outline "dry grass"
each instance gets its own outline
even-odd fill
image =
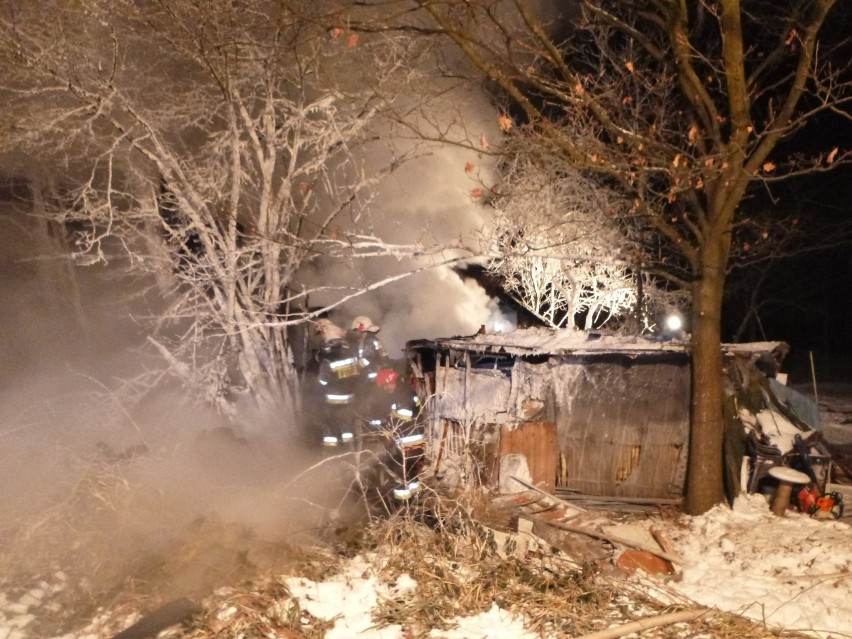
[[[364,537],[387,558],[384,576],[390,582],[405,572],[418,583],[417,590],[405,599],[384,602],[374,615],[380,625],[399,624],[408,629],[408,637],[426,637],[432,628],[444,628],[451,619],[487,611],[494,604],[525,617],[528,629],[543,636],[577,636],[611,626],[695,606],[690,601],[674,607],[659,604],[642,585],[611,573],[603,573],[579,557],[568,557],[554,549],[543,548],[523,561],[506,557],[497,550],[491,532],[482,522],[503,523],[503,515],[494,511],[489,500],[471,499],[447,500],[434,496],[419,508],[403,511],[365,531]],[[643,637],[678,637],[750,638],[800,635],[772,630],[733,614],[717,614],[710,618],[644,631]]]
[[[7,523],[0,533],[0,572],[3,576],[0,587],[12,599],[18,591],[45,584],[61,588],[55,599],[63,610],[74,610],[82,617],[91,613],[109,588],[106,584],[114,583],[128,573],[127,566],[117,564],[107,550],[109,544],[102,531],[111,529],[116,514],[126,507],[131,491],[125,476],[115,466],[99,461],[84,460],[85,469],[74,484],[57,488],[57,495],[52,505],[36,515]],[[68,576],[77,575],[77,580]]]
[[[419,584],[414,594],[403,601],[386,601],[377,612],[376,617],[382,623],[400,623],[420,630],[413,636],[425,636],[430,628],[446,628],[449,620],[459,616],[474,615],[489,610],[496,602],[501,608],[525,614],[532,630],[576,633],[579,618],[608,604],[614,593],[597,583],[591,571],[561,570],[556,568],[557,560],[536,565],[500,558],[485,530],[472,523],[462,532],[425,530],[422,524],[398,519],[387,524],[383,533],[390,542],[391,553],[387,571],[391,580],[405,572]]]
[[[358,552],[381,558],[380,580],[391,584],[404,574],[416,580],[418,589],[404,596],[383,601],[372,615],[377,626],[401,625],[408,639],[426,638],[432,629],[449,629],[456,617],[474,615],[489,610],[494,604],[525,617],[528,629],[543,636],[570,637],[678,609],[659,605],[633,583],[600,574],[590,566],[578,567],[575,559],[564,557],[557,551],[542,553],[525,561],[501,558],[487,529],[477,522],[475,511],[459,502],[430,498],[425,505],[400,510],[386,520],[373,522],[356,537],[351,536],[334,551],[306,556],[300,575],[317,580],[335,571],[345,557]],[[171,635],[185,639],[255,637],[266,636],[320,638],[333,623],[313,618],[290,599],[282,577],[269,577],[207,600],[207,611],[192,630]],[[688,639],[700,637],[752,639],[795,635],[775,632],[734,615],[720,614],[710,618],[644,631],[643,637]]]

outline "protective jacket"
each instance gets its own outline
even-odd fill
[[[351,404],[354,400],[357,381],[359,373],[358,358],[345,339],[333,339],[323,344],[318,353],[319,363],[319,369],[317,379],[323,391],[325,404]]]
[[[365,332],[358,335],[357,341],[355,345],[358,361],[358,365],[362,375],[371,381],[375,379],[377,374],[386,364],[388,360],[386,351],[382,343],[374,333]]]

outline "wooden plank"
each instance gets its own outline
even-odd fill
[[[556,484],[557,465],[556,426],[554,422],[539,421],[541,422],[530,422],[514,428],[503,426],[500,433],[500,441],[499,456],[510,454],[518,454],[525,456],[533,486],[550,494],[554,492]]]
[[[526,482],[518,478],[513,476],[512,479],[529,489],[536,491],[544,495],[544,497],[554,500],[573,510],[578,510],[582,512],[586,512],[584,509],[576,505],[560,499],[554,495],[547,493],[541,489],[529,484]]]
[[[645,551],[660,557],[674,563],[681,563],[684,561],[679,557],[673,556],[657,548],[626,538],[607,534],[586,528],[569,525],[557,522],[546,522],[550,525],[563,530],[574,533],[584,535],[610,543],[614,545],[617,544]]]
[[[679,505],[683,503],[683,498],[653,498],[631,497],[614,496],[587,494],[570,488],[565,488],[559,487],[555,490],[555,494],[568,501],[575,500],[593,503],[622,503],[648,505]]]
[[[492,501],[495,505],[501,506],[522,507],[538,501],[542,498],[540,494],[534,490],[529,490],[518,493],[503,495],[499,495],[493,498]]]
[[[641,633],[645,630],[678,623],[685,623],[700,619],[709,619],[717,615],[715,611],[705,608],[694,609],[668,613],[635,621],[577,637],[577,639],[618,639],[630,634]]]

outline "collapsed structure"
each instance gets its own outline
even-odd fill
[[[684,494],[689,446],[690,354],[687,341],[536,328],[510,332],[408,342],[406,349],[422,397],[429,397],[426,407],[433,469],[440,475],[454,474],[462,482],[478,482],[500,494],[524,489],[518,478],[551,493],[654,503],[678,503]],[[804,397],[794,397],[801,407],[790,411],[792,390],[781,400],[777,377],[788,348],[782,341],[724,345],[728,431],[726,435],[727,484],[731,494],[743,489],[758,490],[764,468],[757,468],[754,443],[774,445],[755,418],[764,410],[785,411],[787,421],[807,439],[814,428],[798,415],[817,411]],[[782,443],[776,463],[788,452]]]

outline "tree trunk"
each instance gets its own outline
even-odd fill
[[[721,310],[725,276],[725,251],[721,241],[709,241],[702,255],[702,275],[695,286],[693,305],[691,415],[691,432],[687,481],[686,512],[694,515],[703,513],[724,499],[723,480],[723,441],[724,437],[723,398],[723,372],[721,346]]]

